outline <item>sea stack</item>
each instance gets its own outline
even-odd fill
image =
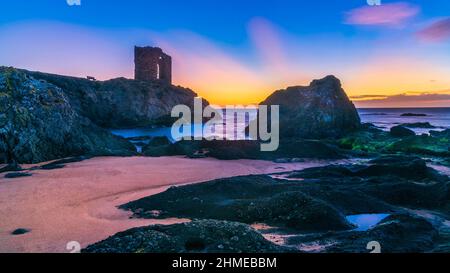
[[[322,79],[313,80],[309,86],[299,86],[289,87],[283,90],[278,90],[268,97],[261,105],[280,105],[280,136],[285,137],[316,138],[339,137],[359,128],[361,124],[360,118],[354,105],[350,100],[343,89],[340,80],[333,76],[328,76]]]

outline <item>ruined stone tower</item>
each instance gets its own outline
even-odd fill
[[[155,47],[135,47],[135,79],[140,80],[147,81],[160,80],[166,83],[171,84],[172,76],[172,61],[171,57],[163,52],[161,48]]]

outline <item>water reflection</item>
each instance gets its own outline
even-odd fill
[[[356,231],[366,231],[375,226],[391,214],[360,214],[358,215],[351,215],[346,217],[349,222],[357,226]]]

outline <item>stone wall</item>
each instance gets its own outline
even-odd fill
[[[171,84],[172,76],[172,61],[171,56],[164,53],[161,48],[155,47],[135,47],[135,80],[149,81],[160,80],[166,83]]]

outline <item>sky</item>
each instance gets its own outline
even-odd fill
[[[173,84],[191,88],[213,104],[255,104],[263,100],[274,91],[295,85],[308,85],[311,80],[332,74],[341,79],[344,89],[358,107],[435,107],[450,106],[450,0],[381,1],[380,6],[369,6],[366,0],[239,0],[151,0],[122,1],[118,0],[81,0],[79,5],[69,5],[66,0],[4,0],[0,9],[0,65],[81,77],[92,76],[102,80],[118,77],[134,78],[133,47],[147,45],[160,47],[173,58]]]

